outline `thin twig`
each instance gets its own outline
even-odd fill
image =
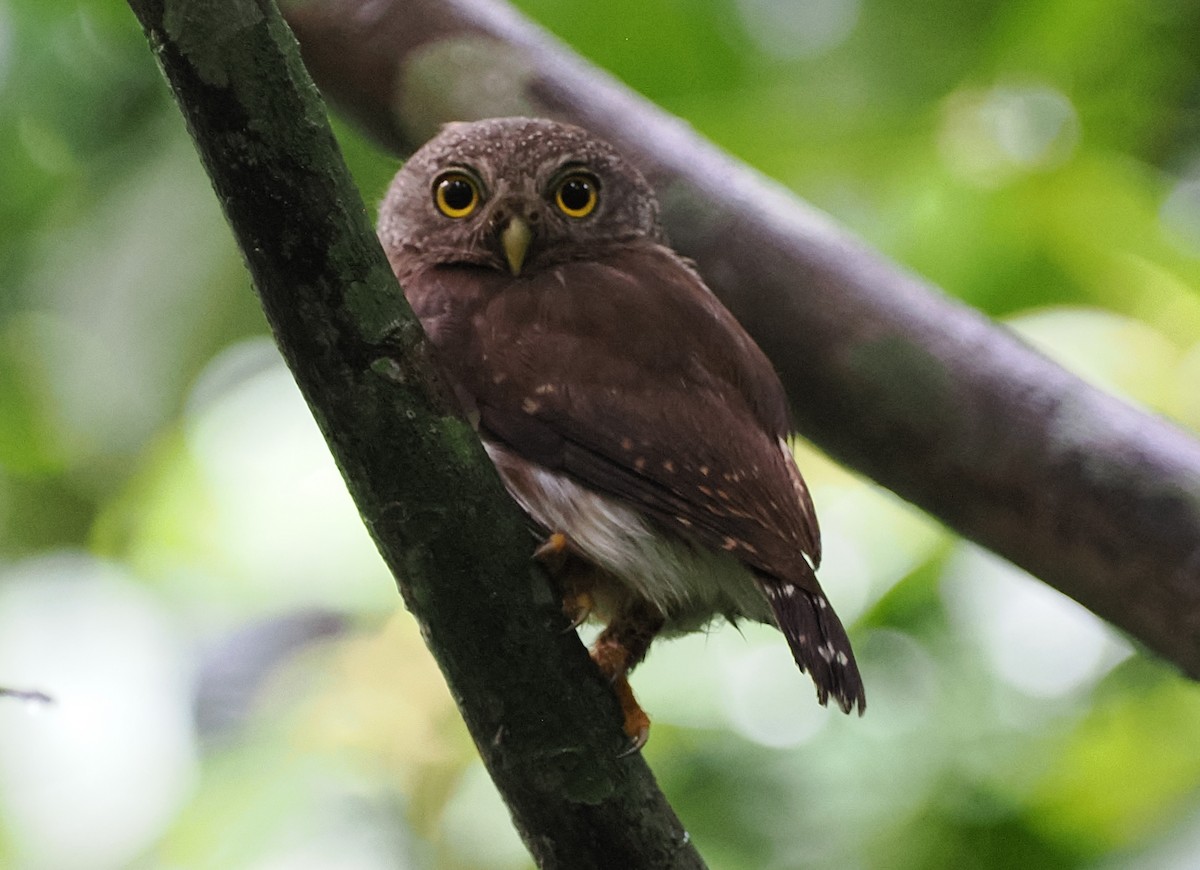
[[[24,690],[2,687],[0,687],[0,698],[10,698],[26,702],[44,704],[51,704],[55,703],[54,698],[48,694],[39,690]]]

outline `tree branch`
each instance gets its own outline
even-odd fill
[[[323,107],[298,58],[295,42],[270,0],[130,0],[176,96],[249,268],[277,340],[331,448],[363,516],[438,660],[490,773],[508,803],[519,831],[542,868],[699,868],[703,865],[640,756],[617,757],[625,741],[614,699],[566,623],[545,578],[529,561],[533,543],[524,519],[506,494],[470,426],[461,417],[434,364],[419,325],[403,300],[326,123]]]
[[[50,704],[54,703],[53,697],[39,690],[26,690],[0,687],[0,699],[8,698],[31,703]]]
[[[1127,631],[1194,677],[1200,676],[1200,444],[1168,422],[1130,407],[1088,385],[1035,352],[1004,328],[877,255],[826,217],[735,161],[498,3],[480,0],[297,0],[288,11],[315,77],[338,104],[388,147],[404,154],[429,136],[440,122],[505,114],[541,115],[581,124],[610,140],[644,169],[662,197],[668,231],[678,250],[697,261],[706,280],[770,355],[790,391],[800,431],[844,463],[872,477],[957,530],[1030,571]]]

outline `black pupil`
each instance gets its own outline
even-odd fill
[[[443,200],[450,209],[459,210],[468,208],[473,202],[475,195],[473,186],[466,179],[456,178],[444,180],[442,187]]]
[[[561,202],[566,208],[573,211],[582,210],[589,205],[592,193],[592,186],[588,180],[580,178],[572,178],[563,183],[560,193]]]

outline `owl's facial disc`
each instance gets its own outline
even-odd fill
[[[442,266],[482,266],[524,278],[536,271],[573,260],[593,257],[613,246],[661,242],[657,204],[645,179],[609,146],[577,128],[539,119],[505,118],[449,125],[408,160],[394,180],[380,212],[380,236],[400,277],[423,268]]]

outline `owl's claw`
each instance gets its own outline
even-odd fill
[[[635,753],[642,749],[648,741],[650,726],[649,717],[639,705],[625,676],[621,675],[613,683],[614,691],[619,701],[623,716],[623,729],[630,742],[617,757],[624,757]]]
[[[533,558],[544,565],[550,573],[557,573],[563,568],[571,551],[570,540],[564,532],[553,532],[534,550]]]
[[[562,605],[563,613],[571,622],[566,631],[572,631],[576,629],[588,620],[594,607],[594,600],[589,591],[571,591],[564,595]]]
[[[640,729],[631,738],[629,743],[625,749],[618,753],[617,758],[623,758],[632,755],[640,751],[648,741],[649,731],[648,724]]]
[[[550,574],[558,579],[563,591],[562,600],[562,612],[571,621],[566,631],[573,631],[588,620],[596,603],[590,591],[591,580],[588,566],[577,558],[572,561],[577,552],[569,537],[564,532],[553,532],[534,550],[533,558],[544,566]]]
[[[621,757],[638,751],[646,744],[649,735],[650,719],[637,701],[628,680],[628,673],[643,657],[652,640],[664,623],[661,615],[647,607],[634,607],[626,610],[619,619],[611,621],[592,648],[591,655],[602,674],[609,678],[622,713],[623,729],[630,742]]]
[[[591,650],[591,656],[601,671],[610,681],[622,712],[624,732],[630,741],[618,757],[623,757],[641,750],[649,739],[650,720],[635,698],[627,678],[627,672],[643,658],[653,638],[662,627],[663,617],[648,606],[631,607],[618,620],[610,622]],[[568,631],[576,629],[589,618],[596,604],[593,589],[597,581],[594,567],[582,559],[568,535],[560,531],[554,531],[533,552],[533,557],[558,579],[562,595],[562,611],[570,621]]]

